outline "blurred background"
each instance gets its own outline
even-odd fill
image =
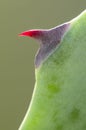
[[[30,39],[26,37],[18,37],[18,34],[23,31],[30,29],[37,28],[51,28],[58,25],[68,21],[80,14],[82,11],[86,9],[86,1],[84,0],[83,1],[79,0],[49,0],[0,0],[0,130],[18,130],[19,127],[21,123],[28,108],[31,98],[35,81],[34,57],[36,52],[37,52],[38,46],[37,42],[32,39]]]

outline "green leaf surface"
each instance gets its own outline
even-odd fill
[[[77,17],[69,22],[70,23],[70,27],[67,32],[66,30],[64,36],[60,42],[59,46],[54,50],[52,54],[48,56],[46,60],[35,70],[36,80],[35,87],[32,99],[29,108],[23,121],[19,129],[20,130],[86,130],[86,10],[83,12]]]

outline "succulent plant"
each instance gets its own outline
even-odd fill
[[[85,9],[79,16],[68,22],[54,28],[50,29],[41,29],[29,30],[21,33],[20,35],[23,36],[28,36],[33,38],[39,41],[40,45],[40,47],[35,58],[35,71],[36,81],[34,90],[31,102],[29,108],[23,121],[19,129],[20,130],[86,130],[86,11]]]

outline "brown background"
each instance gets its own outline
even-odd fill
[[[35,80],[34,73],[34,57],[36,52],[38,48],[38,46],[34,40],[24,37],[25,38],[19,37],[18,38],[18,33],[25,30],[35,28],[50,28],[70,20],[75,17],[83,11],[86,7],[86,1],[84,0],[33,0],[0,0],[0,130],[18,130],[19,125],[20,125],[27,110],[29,105],[29,101],[30,101],[33,89]]]

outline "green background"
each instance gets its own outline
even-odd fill
[[[32,39],[31,39],[24,37],[18,37],[18,33],[19,33],[26,30],[36,28],[51,28],[55,26],[70,20],[75,17],[79,14],[85,9],[86,9],[86,1],[84,0],[33,0],[0,0],[0,130],[18,130],[19,127],[28,108],[32,93],[35,81],[34,68],[34,57],[36,52],[38,48],[38,44]]]

